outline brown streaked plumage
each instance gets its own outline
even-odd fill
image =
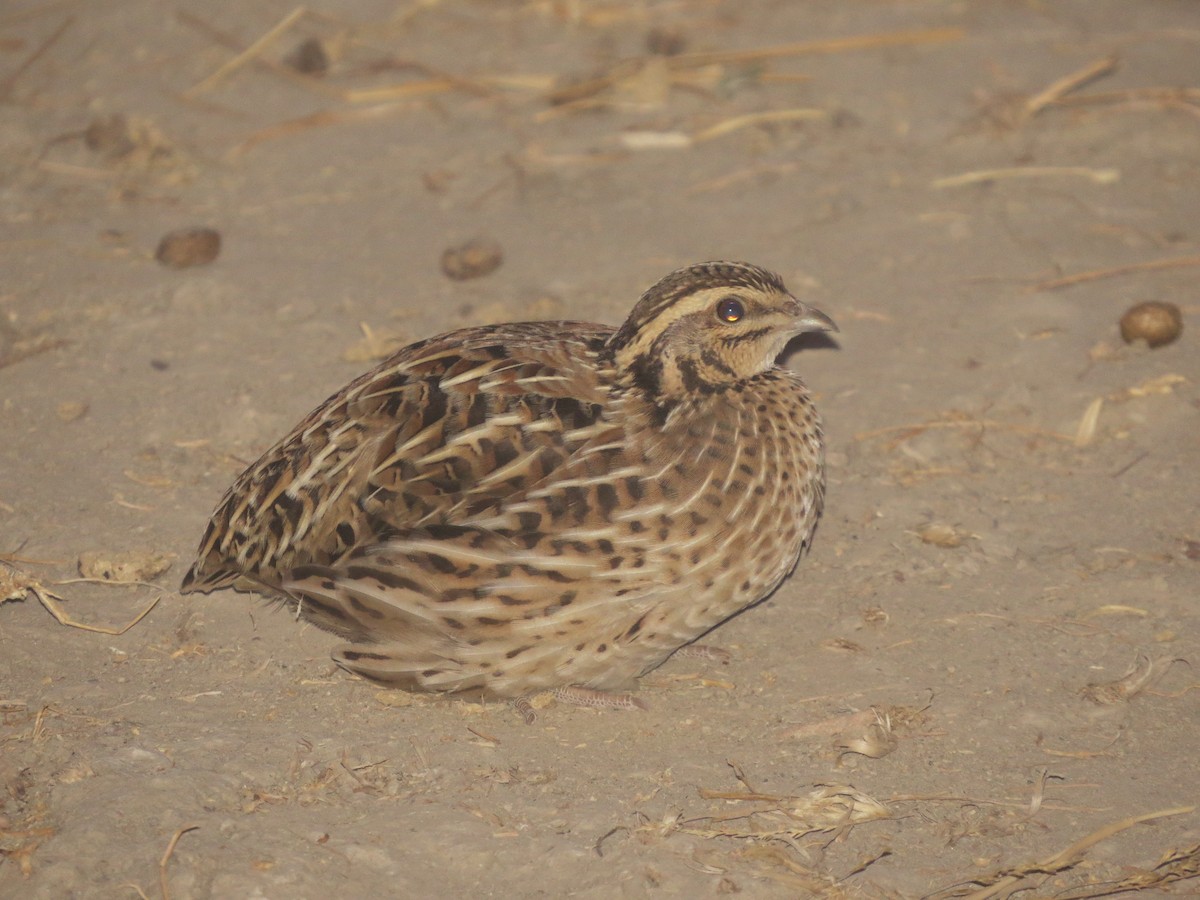
[[[340,665],[366,676],[421,691],[474,691],[510,699],[564,687],[574,700],[606,700],[595,692],[624,691],[677,650],[768,594],[790,573],[811,537],[824,501],[823,446],[818,414],[800,378],[774,363],[787,342],[802,331],[837,330],[830,318],[792,298],[776,275],[746,263],[710,262],[675,271],[647,290],[620,329],[578,322],[519,323],[463,329],[406,347],[328,399],[240,476],[214,513],[182,590],[254,589],[287,601],[305,618],[349,641],[334,653]]]

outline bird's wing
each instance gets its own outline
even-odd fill
[[[600,348],[612,329],[590,323],[516,323],[463,330],[408,346],[325,401],[239,477],[213,515],[182,589],[208,591],[244,580],[276,589],[281,571],[308,564],[327,565],[354,549],[424,525],[452,525],[495,507],[560,466],[585,441],[604,412],[607,396],[600,373]]]

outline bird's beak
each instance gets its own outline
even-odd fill
[[[819,310],[796,301],[797,309],[794,320],[794,329],[797,334],[808,332],[839,332],[839,328],[831,318]]]

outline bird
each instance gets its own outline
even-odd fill
[[[582,707],[645,708],[634,692],[639,678],[734,615],[766,598],[790,575],[812,540],[825,501],[824,440],[815,400],[798,375],[777,363],[788,342],[802,333],[838,331],[831,317],[791,295],[778,275],[747,262],[712,261],[677,269],[646,290],[620,327],[577,321],[518,322],[465,328],[409,344],[328,398],[243,472],[216,507],[180,590],[206,593],[223,588],[258,592],[344,640],[332,659],[353,674],[407,690],[510,700],[531,722],[530,699],[545,693]]]

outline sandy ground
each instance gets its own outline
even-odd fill
[[[1119,884],[1153,893],[1197,891],[1200,591],[1200,258],[1200,5],[1177,2],[466,2],[319,2],[250,58],[225,66],[293,10],[286,2],[173,5],[140,0],[9,4],[0,15],[0,550],[13,565],[0,611],[0,897],[658,896],[951,896],[988,886],[1076,898]],[[838,320],[842,334],[789,357],[820,397],[830,448],[829,504],[813,551],[774,597],[716,632],[735,659],[723,668],[676,660],[643,681],[644,713],[549,708],[528,728],[509,708],[394,694],[338,671],[327,657],[335,639],[240,593],[180,597],[175,590],[213,507],[239,470],[386,345],[477,322],[536,317],[619,322],[643,288],[673,267],[709,258],[745,259],[779,270],[794,290]],[[1122,344],[1116,322],[1141,300],[1172,301],[1184,310],[1183,338],[1158,350]],[[217,229],[224,243],[215,263],[174,270],[153,258],[164,233],[195,225]],[[439,270],[442,251],[478,234],[502,244],[503,266],[482,279],[452,281]],[[65,599],[57,607],[79,622],[120,627],[158,596],[150,614],[120,636],[63,626],[26,586],[32,578]],[[278,65],[307,37],[325,42],[329,73],[305,78]],[[86,571],[148,576],[154,587],[65,582]],[[1055,287],[1052,279],[1128,267]]]

